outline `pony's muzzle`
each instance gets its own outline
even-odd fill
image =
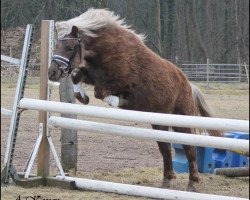
[[[51,63],[50,67],[48,71],[48,77],[50,81],[58,81],[62,78],[63,78],[69,74],[69,68],[67,63],[57,62],[59,61],[52,60]]]
[[[51,64],[48,70],[48,77],[50,81],[57,81],[61,78],[61,74],[62,74],[60,69],[58,67],[56,63],[52,62],[51,63]]]
[[[58,55],[54,55],[53,57],[52,55],[51,67],[50,65],[48,76],[49,74],[49,80],[53,81],[57,81],[61,78],[65,77],[66,75],[70,74],[71,70],[71,64],[69,60],[69,59],[66,58]]]

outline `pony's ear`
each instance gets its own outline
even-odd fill
[[[73,26],[70,34],[74,37],[78,38],[79,36],[79,31],[77,27],[75,26]]]

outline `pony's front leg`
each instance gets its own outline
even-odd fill
[[[111,106],[115,107],[119,107],[123,105],[124,105],[125,101],[126,100],[122,99],[122,96],[116,96],[112,95],[112,94],[111,90],[106,89],[103,87],[101,87],[95,86],[94,91],[95,89],[94,93],[95,91],[95,97],[102,100],[107,103]]]
[[[89,103],[89,98],[84,92],[81,87],[81,83],[77,83],[79,84],[73,84],[74,94],[75,98],[82,103],[86,105],[87,104]]]
[[[120,100],[119,97],[112,95],[108,95],[110,96],[107,96],[102,100],[107,103],[111,106],[116,107],[120,106],[119,105]]]
[[[82,80],[84,75],[83,74],[80,69],[74,69],[71,74],[71,78],[73,83],[74,95],[77,100],[82,103],[86,105],[87,104],[89,103],[89,98],[82,89],[81,86]]]

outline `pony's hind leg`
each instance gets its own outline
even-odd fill
[[[196,151],[194,146],[184,145],[183,146],[185,153],[186,156],[189,163],[189,182],[187,188],[188,191],[196,191],[195,184],[199,182],[199,177],[198,170],[196,162]],[[185,128],[173,127],[174,131],[178,132],[187,133],[191,133],[191,129],[187,128]]]
[[[157,142],[158,144],[159,149],[163,158],[163,173],[164,177],[162,186],[164,187],[168,187],[170,186],[170,182],[171,180],[176,178],[175,171],[174,173],[172,161],[171,147],[171,143],[159,142]],[[170,128],[165,126],[152,125],[153,129],[162,130],[168,131],[167,130]]]
[[[191,116],[195,114],[195,103],[192,94],[191,88],[192,87],[188,88],[189,84],[187,84],[187,85],[183,87],[183,91],[176,102],[174,114],[185,115],[189,115]],[[196,191],[195,184],[199,182],[199,175],[197,166],[196,161],[196,152],[195,147],[187,145],[183,145],[184,150],[189,164],[189,182],[187,188],[188,191]],[[184,133],[190,134],[194,133],[194,130],[190,128],[176,127],[172,127],[174,131]]]
[[[164,177],[163,181],[162,186],[167,188],[171,186],[170,185],[171,180],[176,178],[175,171],[174,173],[172,161],[171,147],[171,143],[160,142],[156,142],[158,143],[158,146],[163,158],[163,167],[164,172],[163,173]]]

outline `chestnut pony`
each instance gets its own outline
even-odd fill
[[[199,89],[190,83],[185,75],[175,65],[168,61],[163,59],[148,48],[144,43],[144,36],[136,33],[125,24],[125,22],[112,12],[105,9],[90,9],[78,17],[65,21],[57,22],[56,27],[58,35],[58,39],[49,71],[49,79],[53,81],[57,81],[70,74],[73,82],[74,86],[83,82],[87,84],[94,85],[95,97],[102,100],[111,95],[118,96],[120,101],[117,106],[123,109],[162,113],[167,113],[183,115],[199,115],[208,117],[211,116],[209,109]],[[164,173],[163,185],[167,187],[172,179],[176,178],[173,168],[171,150],[171,143],[157,142],[161,153],[163,157]],[[183,145],[189,164],[189,179],[188,190],[195,190],[195,183],[199,182],[199,177],[196,162],[196,157],[195,148],[187,145]],[[76,96],[82,103],[87,104],[89,100],[86,94],[78,88],[75,91]],[[190,134],[196,132],[189,128],[179,127],[171,127],[175,131]],[[151,124],[154,129],[168,131],[170,127]],[[213,130],[208,130],[209,135],[220,136],[221,132]]]

